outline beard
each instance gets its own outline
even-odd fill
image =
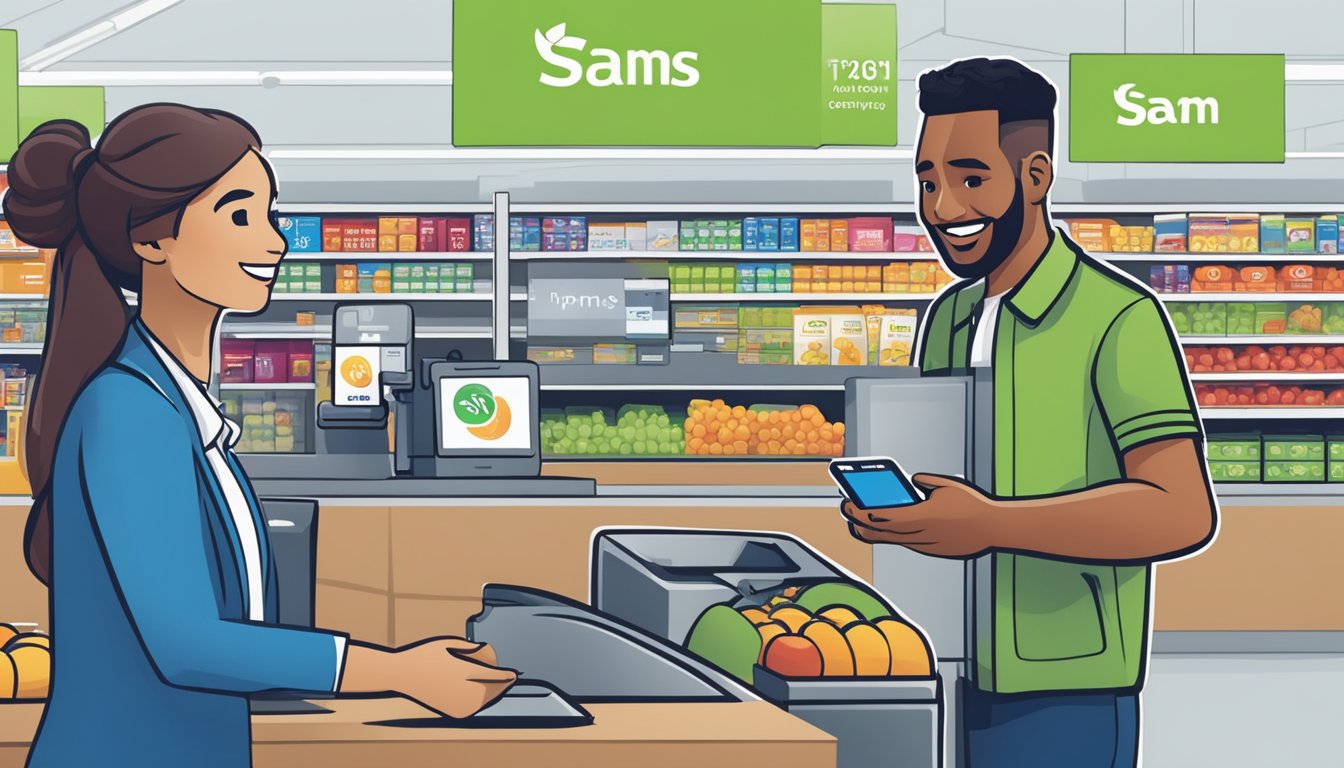
[[[990,220],[991,239],[982,257],[973,263],[960,263],[953,258],[951,250],[937,231],[937,227],[929,222],[921,208],[919,218],[941,258],[945,268],[958,277],[970,280],[977,280],[987,277],[1009,257],[1018,243],[1024,226],[1024,189],[1019,180],[1016,184],[1013,200],[1006,212],[999,217]]]

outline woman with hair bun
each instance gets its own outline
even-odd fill
[[[19,239],[55,251],[47,339],[30,416],[25,459],[35,498],[24,536],[28,564],[49,587],[54,655],[50,696],[28,762],[32,768],[133,762],[141,766],[247,766],[251,751],[247,694],[270,690],[351,693],[400,692],[447,716],[467,717],[502,694],[517,676],[496,667],[490,649],[455,638],[433,638],[395,651],[355,642],[338,633],[276,624],[275,568],[256,496],[232,451],[239,428],[224,418],[205,388],[219,319],[224,311],[257,312],[266,307],[286,244],[273,219],[276,183],[252,126],[225,112],[154,103],[131,110],[109,124],[95,149],[85,128],[68,120],[42,124],[21,144],[8,167],[10,188],[3,198],[4,215]],[[122,291],[139,294],[137,310],[127,304]]]

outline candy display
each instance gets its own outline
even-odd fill
[[[425,216],[382,216],[374,218],[340,218],[309,216],[280,217],[277,222],[288,244],[290,253],[335,252],[435,252],[493,251],[494,246],[493,214],[477,214],[471,217]]]
[[[687,455],[716,456],[779,455],[810,456],[843,456],[845,427],[842,422],[830,423],[815,405],[807,404],[798,407],[758,405],[748,407],[727,405],[723,400],[691,400],[685,425]]]

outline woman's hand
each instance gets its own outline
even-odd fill
[[[496,658],[489,646],[451,637],[428,639],[391,651],[351,643],[347,652],[346,668],[341,687],[341,692],[394,692],[399,693],[436,712],[454,718],[465,718],[484,708],[502,695],[517,679],[517,672],[496,667]]]

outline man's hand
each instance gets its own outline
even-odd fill
[[[927,555],[952,558],[969,558],[980,554],[994,545],[994,533],[1000,522],[998,518],[1002,513],[996,502],[972,486],[955,478],[930,474],[917,474],[912,478],[913,482],[929,491],[926,501],[894,508],[860,509],[848,500],[840,508],[849,521],[851,532],[856,538],[873,544],[882,543],[897,544]]]

